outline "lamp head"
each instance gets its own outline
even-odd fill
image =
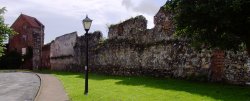
[[[83,26],[86,32],[87,31],[90,29],[92,22],[92,21],[89,17],[88,19],[88,15],[86,15],[86,18],[82,20]]]

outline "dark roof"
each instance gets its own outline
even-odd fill
[[[44,25],[34,17],[23,14],[22,13],[19,17],[19,18],[23,18],[33,27],[38,27],[36,28],[44,27]]]

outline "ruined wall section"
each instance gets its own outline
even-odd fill
[[[98,49],[97,47],[94,51],[93,49],[94,54],[92,54],[92,58],[90,60],[90,70],[96,72],[104,73],[109,74],[121,75],[125,75],[128,70],[129,72],[131,68],[132,69],[136,68],[136,69],[140,68],[140,61],[139,54],[139,48],[137,48],[134,44],[130,44],[126,41],[113,39],[114,40],[106,40],[103,42],[99,44]],[[127,73],[127,75],[135,75],[137,74],[133,74],[131,70],[131,72]]]
[[[166,77],[187,78],[194,79],[198,76],[203,76],[204,80],[208,79],[210,63],[211,51],[205,50],[200,51],[202,52],[196,52],[189,46],[187,42],[176,41],[167,41],[151,44],[144,44],[146,45],[131,43],[130,41],[120,40],[112,40],[107,40],[107,42],[100,44],[99,48],[96,49],[94,56],[90,59],[94,61],[92,62],[90,67],[92,71],[109,74],[118,75],[144,75],[158,77]]]
[[[152,69],[157,70],[159,71],[153,74],[157,76],[159,75],[162,77],[168,76],[178,78],[186,78],[195,79],[192,77],[201,76],[208,75],[209,68],[210,64],[209,65],[210,61],[209,54],[210,56],[210,51],[205,50],[201,52],[194,51],[188,44],[188,43],[180,41],[168,41],[165,43],[153,45],[144,49],[141,55],[141,66],[146,69]],[[207,76],[203,78],[205,79],[209,79],[208,78]],[[162,73],[160,72],[165,71]]]
[[[75,46],[74,48],[75,56],[74,58],[78,61],[77,63],[79,64],[75,64],[74,68],[72,68],[72,70],[77,71],[81,71],[84,69],[81,67],[85,66],[86,56],[85,58],[86,54],[86,35],[84,35],[79,37],[78,36],[77,41]],[[92,53],[94,52],[92,51],[99,47],[97,46],[101,41],[103,39],[102,34],[100,31],[96,31],[92,33],[89,33],[88,36],[88,40],[89,38],[88,46],[89,61],[91,64],[92,59],[89,58],[92,58],[94,53]]]
[[[51,69],[53,70],[57,70],[76,71],[83,71],[83,67],[85,64],[85,57],[86,47],[86,43],[85,39],[86,37],[85,35],[78,37],[77,32],[71,32],[73,33],[66,34],[56,38],[51,44],[50,47],[51,48],[50,57]],[[88,34],[89,40],[89,58],[91,58],[93,53],[91,50],[95,49],[102,38],[102,33],[98,31],[96,31],[96,32]]]
[[[174,32],[173,21],[171,12],[165,11],[165,9],[161,8],[154,18],[155,27],[151,29],[147,29],[147,20],[142,16],[132,18],[119,24],[110,26],[107,40],[102,40],[102,36],[101,32],[90,33],[89,38],[89,69],[93,72],[104,73],[110,75],[135,75],[142,76],[142,75],[158,77],[169,77],[191,79],[203,81],[225,81],[237,84],[241,84],[249,80],[249,73],[250,61],[249,64],[246,53],[237,52],[238,54],[227,51],[226,53],[220,52],[218,54],[214,54],[212,50],[204,49],[198,51],[193,49],[185,38],[175,38],[173,34]],[[76,33],[70,33],[57,38],[51,45],[51,68],[62,70],[82,71],[85,64],[85,54],[86,50],[85,35],[78,37]],[[218,66],[212,69],[211,66]]]
[[[51,69],[54,70],[65,70],[65,69],[70,67],[72,63],[73,64],[79,64],[77,59],[75,59],[76,55],[74,49],[74,47],[76,43],[78,37],[76,32],[71,32],[73,33],[66,34],[62,36],[58,37],[52,42],[50,47],[51,49],[50,55],[51,61],[50,59],[51,65]]]
[[[176,39],[173,34],[174,33],[173,20],[173,15],[169,12],[164,10],[164,8],[161,8],[154,18],[155,27],[151,29],[146,29],[146,21],[143,16],[139,16],[128,20],[122,23],[115,25],[111,26],[109,30],[109,38],[102,43],[100,43],[94,52],[93,56],[91,59],[92,62],[90,67],[92,71],[109,74],[118,75],[145,75],[159,77],[170,77],[192,79],[206,81],[221,81],[227,81],[231,83],[242,83],[246,82],[249,77],[247,71],[245,67],[246,63],[246,58],[240,60],[239,57],[245,57],[242,55],[238,55],[230,53],[220,54],[222,55],[214,54],[212,50],[204,49],[200,51],[194,50],[190,45],[188,41],[184,38],[180,38]],[[218,57],[223,56],[222,60],[213,60],[217,63],[223,64],[218,68],[211,68],[212,64],[211,65],[213,57]],[[211,69],[220,70],[217,74]]]
[[[137,43],[141,43],[141,35],[142,37],[147,28],[147,19],[146,21],[145,17],[141,16],[136,16],[138,17],[132,18],[121,23],[120,24],[112,25],[109,27],[108,38],[110,39],[127,40]]]
[[[173,30],[172,14],[169,12],[165,12],[162,7],[155,17],[155,27],[151,29],[146,29],[147,25],[147,21],[143,16],[139,16],[135,17],[116,25],[112,25],[109,30],[109,38],[99,45],[94,51],[95,53],[91,59],[93,61],[91,64],[92,71],[94,71],[108,74],[121,75],[146,75],[158,77],[165,77],[188,78],[193,78],[197,76],[204,76],[204,79],[208,79],[210,63],[211,51],[205,50],[198,52],[193,50],[186,40],[176,39],[173,36]]]
[[[154,17],[154,21],[155,27],[151,30],[153,30],[153,38],[152,36],[153,40],[151,41],[155,42],[165,40],[175,40],[174,36],[173,35],[174,31],[173,22],[173,14],[169,11],[167,11],[163,8],[165,7],[161,7],[157,14]]]
[[[129,19],[121,23],[114,25],[112,25],[109,27],[108,38],[111,39],[125,40],[138,44],[152,44],[157,42],[164,41],[175,40],[174,36],[173,35],[174,30],[173,25],[173,14],[170,13],[172,12],[168,12],[162,7],[154,17],[154,21],[155,27],[151,29],[147,29],[147,20],[142,16],[141,15],[134,18]]]

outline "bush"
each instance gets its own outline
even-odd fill
[[[22,61],[22,55],[19,53],[15,51],[12,51],[6,54],[0,58],[0,69],[19,69],[21,65]]]

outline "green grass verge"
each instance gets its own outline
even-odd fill
[[[84,94],[84,79],[82,73],[62,72],[50,72],[60,79],[63,84],[65,89],[69,96],[72,101],[250,101],[250,87],[244,86],[246,87],[219,84],[205,83],[186,81],[181,80],[165,79],[158,79],[146,77],[130,77],[112,76],[108,76],[96,74],[89,74],[89,93],[86,97]]]

